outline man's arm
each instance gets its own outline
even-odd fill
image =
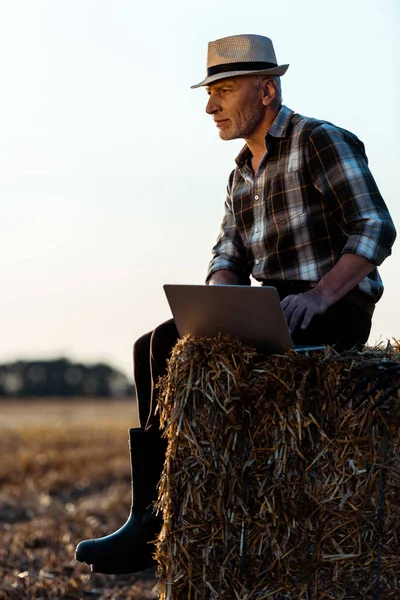
[[[370,172],[362,143],[353,135],[328,124],[324,124],[315,128],[310,136],[308,151],[308,167],[315,187],[322,195],[325,206],[347,237],[347,242],[342,251],[342,256],[336,264],[310,292],[297,296],[289,296],[282,301],[282,306],[291,331],[297,326],[306,328],[314,315],[322,314],[333,304],[343,297],[366,277],[376,265],[380,265],[391,252],[391,248],[396,236],[396,231],[385,203]]]
[[[237,226],[234,214],[232,208],[232,203],[230,190],[232,183],[233,173],[232,171],[227,190],[227,195],[224,208],[224,214],[219,235],[215,244],[212,250],[212,258],[209,264],[206,280],[206,284],[250,285],[250,269],[247,259],[247,252]]]
[[[362,280],[366,276],[372,271],[375,266],[372,262],[359,255],[349,254],[344,254],[337,263],[321,280],[313,289],[303,294],[297,295],[291,295],[285,298],[281,303],[291,333],[295,330],[296,326],[301,324],[301,329],[307,328],[313,316],[322,314],[332,305],[342,298]]]
[[[228,270],[221,270],[214,272],[211,276],[209,280],[209,285],[240,285],[242,282],[239,276],[235,272]]]

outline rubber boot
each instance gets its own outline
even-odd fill
[[[155,564],[153,557],[154,549],[154,542],[161,528],[161,517],[154,514],[152,505],[157,496],[157,488],[165,458],[166,440],[161,438],[159,431],[146,430],[141,428],[129,430],[132,477],[132,505],[130,514],[126,523],[114,533],[102,538],[82,541],[78,545],[75,552],[76,560],[89,564],[94,572],[109,574],[117,574],[134,573],[149,568]]]

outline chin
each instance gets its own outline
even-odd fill
[[[235,139],[238,137],[234,132],[221,130],[220,129],[219,134],[220,138],[225,141],[227,141]]]

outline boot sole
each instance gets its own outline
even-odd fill
[[[105,574],[127,574],[139,572],[153,567],[157,564],[155,560],[150,558],[146,560],[132,562],[132,560],[115,560],[109,558],[103,562],[104,561],[98,561],[94,564],[90,564],[91,571],[93,572]]]

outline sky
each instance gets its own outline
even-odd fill
[[[284,104],[304,115],[325,119],[354,132],[365,144],[371,170],[400,231],[398,125],[399,87],[399,2],[395,0],[293,0],[240,2],[236,0],[169,1],[101,0],[0,0],[0,83],[1,87],[0,150],[0,258],[1,296],[0,363],[14,360],[65,356],[77,361],[106,361],[130,376],[133,341],[171,316],[163,290],[164,283],[203,283],[222,217],[227,180],[243,141],[223,142],[205,109],[207,97],[204,89],[189,89],[204,77],[208,41],[245,32],[266,35],[272,39],[279,64],[291,63],[282,81]],[[375,312],[369,343],[400,337],[399,285],[400,242],[380,269],[386,290]]]

